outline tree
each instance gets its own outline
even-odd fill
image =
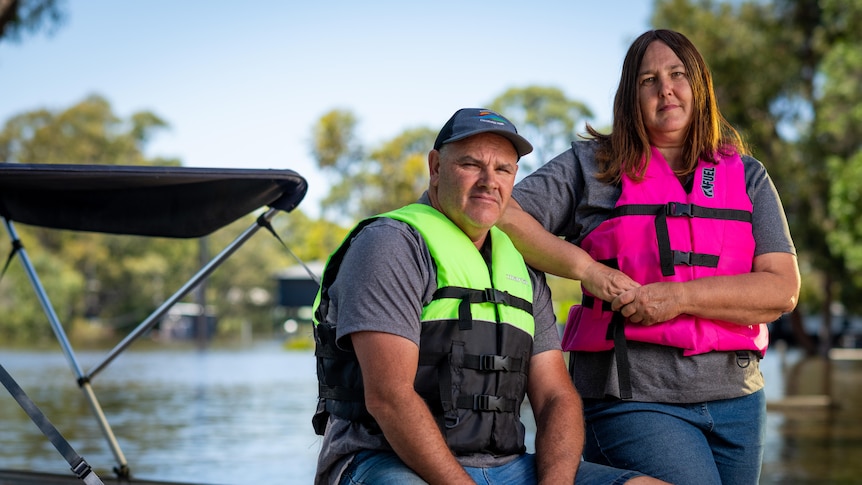
[[[828,175],[826,210],[829,227],[824,228],[830,254],[835,256],[834,264],[840,267],[838,282],[841,302],[855,312],[862,311],[862,304],[858,297],[862,284],[862,193],[858,184],[862,177],[862,112],[859,108],[862,100],[858,87],[862,81],[862,55],[858,47],[862,41],[862,1],[845,2],[830,0],[821,2],[822,34],[828,47],[820,64],[818,83],[819,90],[815,102],[814,130],[810,143],[818,152],[826,154],[822,170]]]
[[[0,136],[0,162],[37,163],[62,163],[116,165],[180,165],[178,160],[161,158],[147,159],[143,152],[145,146],[156,131],[167,127],[166,123],[151,112],[137,112],[127,121],[119,119],[113,112],[109,102],[100,96],[92,95],[64,111],[54,112],[42,109],[17,115],[6,122]]]
[[[524,158],[534,160],[541,164],[566,149],[571,142],[577,138],[576,128],[593,117],[592,111],[582,102],[568,99],[559,88],[545,86],[512,87],[491,102],[490,108],[503,114],[518,127],[520,133],[530,141],[534,148],[533,153]],[[522,162],[521,176],[535,168],[535,164]]]
[[[19,234],[47,288],[54,291],[51,297],[58,308],[58,314],[73,327],[87,320],[98,318],[108,327],[121,327],[135,323],[148,314],[157,298],[163,295],[164,288],[179,287],[182,270],[191,275],[195,263],[193,243],[169,244],[164,240],[149,238],[53,230],[35,227],[19,227]],[[0,134],[0,163],[46,163],[122,165],[179,165],[179,160],[145,157],[144,147],[155,132],[168,126],[157,116],[148,112],[135,113],[127,120],[118,118],[107,101],[99,96],[91,96],[69,108],[55,112],[43,109],[14,116],[5,123]],[[20,294],[17,285],[29,288],[15,263],[0,287],[0,300],[4,306],[4,334],[29,340],[49,334],[47,324],[29,329],[24,314],[39,306],[32,294]]]
[[[408,129],[370,152],[365,151],[356,135],[357,119],[350,111],[334,110],[323,115],[313,128],[313,140],[312,153],[321,169],[331,174],[335,180],[328,195],[322,202],[325,213],[334,213],[337,220],[351,223],[355,220],[393,209],[415,200],[427,185],[427,155],[437,133],[428,128]]]
[[[0,0],[0,40],[7,39],[19,42],[25,33],[34,33],[44,27],[48,29],[50,35],[65,22],[66,13],[62,6],[63,0]]]

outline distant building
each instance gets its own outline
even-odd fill
[[[312,306],[318,290],[318,284],[311,277],[305,267],[298,265],[279,270],[275,275],[278,282],[278,294],[277,305],[298,313],[310,312]],[[314,261],[306,264],[309,270],[319,278],[326,262],[320,261]],[[304,312],[300,310],[308,307]]]
[[[193,303],[175,303],[153,329],[153,338],[164,341],[183,340],[206,340],[211,340],[216,333],[217,319],[211,307],[206,307],[206,312],[202,312],[201,305]],[[202,316],[204,318],[203,322],[199,321]]]

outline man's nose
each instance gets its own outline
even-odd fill
[[[479,179],[479,185],[490,188],[496,188],[499,183],[498,179],[498,175],[495,169],[491,166],[485,166],[481,172]]]

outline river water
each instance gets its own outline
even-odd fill
[[[127,350],[93,379],[93,388],[114,431],[134,477],[210,484],[311,484],[320,443],[309,421],[316,405],[315,363],[311,351],[288,351],[274,341],[239,350]],[[830,367],[820,362],[805,361],[791,351],[783,357],[774,353],[762,363],[767,382],[767,398],[780,400],[786,392],[829,393],[837,407],[792,407],[768,412],[767,448],[761,484],[862,484],[862,362],[833,362]],[[75,448],[101,476],[110,477],[116,462],[61,352],[1,350],[0,362]],[[5,390],[0,387],[0,468],[70,473],[65,461]],[[103,352],[77,352],[77,357],[85,371],[102,360]]]

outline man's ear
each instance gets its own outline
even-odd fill
[[[436,186],[439,180],[440,157],[440,153],[437,149],[432,149],[428,154],[428,163],[430,178],[430,186]]]

